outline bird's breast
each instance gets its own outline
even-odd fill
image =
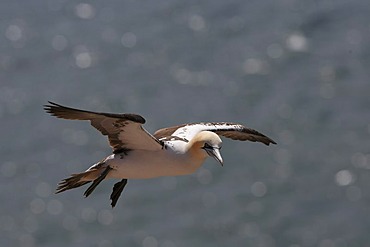
[[[200,167],[204,160],[195,160],[189,155],[178,150],[170,148],[165,148],[159,151],[135,150],[130,151],[127,155],[117,154],[113,155],[106,161],[110,167],[114,168],[109,177],[115,178],[138,179],[154,178],[164,176],[174,176],[190,174],[194,172]]]

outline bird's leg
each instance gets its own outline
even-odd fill
[[[103,172],[102,172],[98,178],[93,181],[93,182],[84,193],[84,196],[87,197],[89,196],[100,183],[102,181],[103,181],[110,171],[110,170],[114,169],[109,166],[107,166]]]
[[[113,188],[112,195],[111,193],[110,199],[112,200],[111,204],[112,208],[114,208],[123,190],[127,183],[127,179],[122,179],[121,181],[116,183]]]

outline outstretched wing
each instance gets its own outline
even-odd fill
[[[260,142],[269,145],[270,143],[277,144],[273,140],[259,132],[253,129],[244,126],[240,124],[225,122],[220,122],[218,123],[199,123],[187,124],[166,128],[161,129],[156,131],[154,135],[157,139],[161,139],[170,136],[191,140],[196,134],[202,131],[212,131],[219,135],[236,140],[245,141]]]
[[[154,137],[145,130],[141,125],[145,123],[145,119],[139,115],[133,114],[123,114],[101,113],[81,110],[63,106],[49,101],[49,105],[44,106],[45,111],[56,117],[71,120],[89,120],[92,126],[99,130],[104,135],[108,136],[109,142],[115,153],[121,152],[123,150],[132,150],[136,149],[149,150],[160,150],[162,147],[161,143]]]

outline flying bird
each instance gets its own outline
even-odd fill
[[[89,183],[91,184],[84,193],[85,198],[89,196],[104,179],[112,178],[121,180],[114,185],[110,198],[112,207],[114,207],[129,179],[145,179],[166,176],[174,176],[192,174],[201,166],[207,157],[212,157],[222,165],[223,161],[220,151],[222,144],[221,136],[242,141],[262,142],[266,145],[276,144],[273,140],[257,131],[239,124],[226,122],[198,123],[186,124],[160,129],[152,135],[143,128],[145,120],[142,116],[135,114],[123,114],[105,113],[81,110],[63,106],[49,101],[49,105],[44,105],[44,111],[58,118],[73,120],[89,120],[91,125],[103,134],[107,136],[113,153],[90,167],[84,172],[73,174],[59,183],[56,190],[57,193],[79,187]]]

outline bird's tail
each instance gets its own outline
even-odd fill
[[[101,169],[94,169],[92,170],[88,170],[84,172],[81,173],[73,174],[69,177],[64,179],[60,182],[59,182],[55,193],[57,194],[62,192],[82,186],[95,180],[100,175],[101,171]]]

